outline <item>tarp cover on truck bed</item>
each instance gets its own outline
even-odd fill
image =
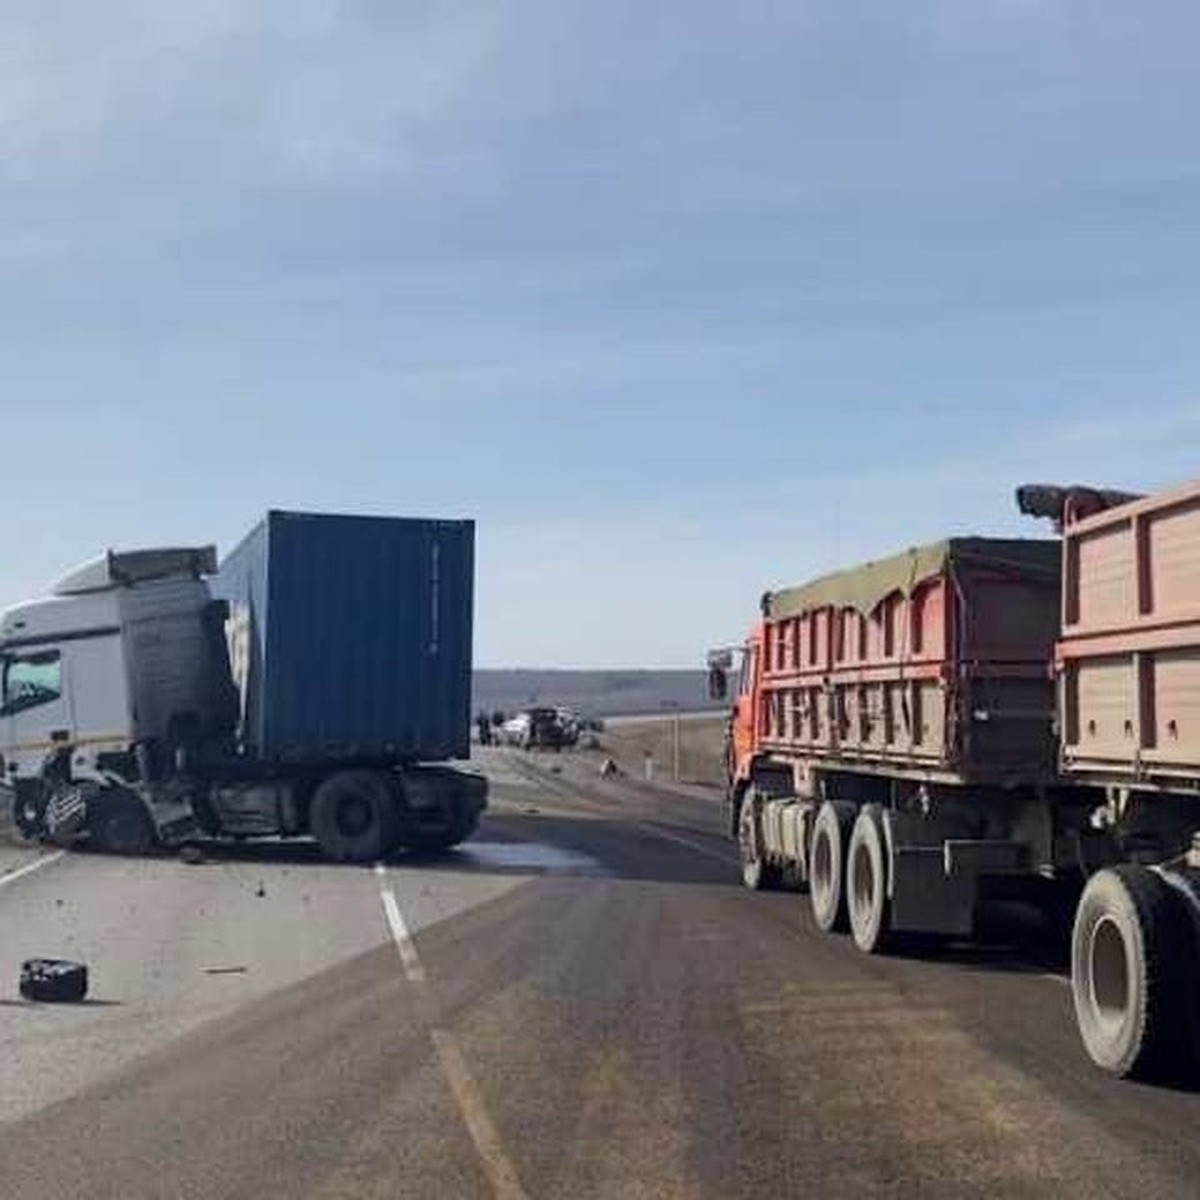
[[[898,592],[908,597],[918,585],[959,565],[973,565],[1014,572],[1024,577],[1039,576],[1055,582],[1061,571],[1061,544],[1055,539],[996,539],[965,537],[953,538],[909,549],[896,555],[832,574],[800,586],[770,592],[765,599],[765,617],[774,620],[797,616],[820,607],[853,608],[868,616],[887,595]]]

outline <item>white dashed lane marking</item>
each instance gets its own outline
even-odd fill
[[[482,1093],[470,1072],[458,1041],[451,1032],[432,1027],[429,1034],[440,1069],[459,1109],[497,1200],[529,1200],[505,1151],[498,1131],[487,1110]],[[423,989],[427,982],[426,973],[404,919],[394,892],[387,884],[387,867],[379,862],[374,868],[381,881],[380,894],[386,920],[399,955],[404,973],[409,982]]]

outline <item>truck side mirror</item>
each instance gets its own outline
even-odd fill
[[[708,688],[710,700],[721,701],[726,699],[728,692],[728,680],[725,670],[718,665],[713,665],[709,671]]]

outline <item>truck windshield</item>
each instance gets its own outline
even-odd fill
[[[3,673],[2,711],[9,714],[56,699],[61,695],[61,664],[59,651],[51,651],[23,657],[10,657],[5,659]]]

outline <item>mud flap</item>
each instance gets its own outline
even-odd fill
[[[946,873],[944,851],[941,846],[911,846],[893,845],[890,880],[892,928],[898,932],[923,933],[968,936],[972,933],[977,891],[977,876],[963,873],[950,878]]]

